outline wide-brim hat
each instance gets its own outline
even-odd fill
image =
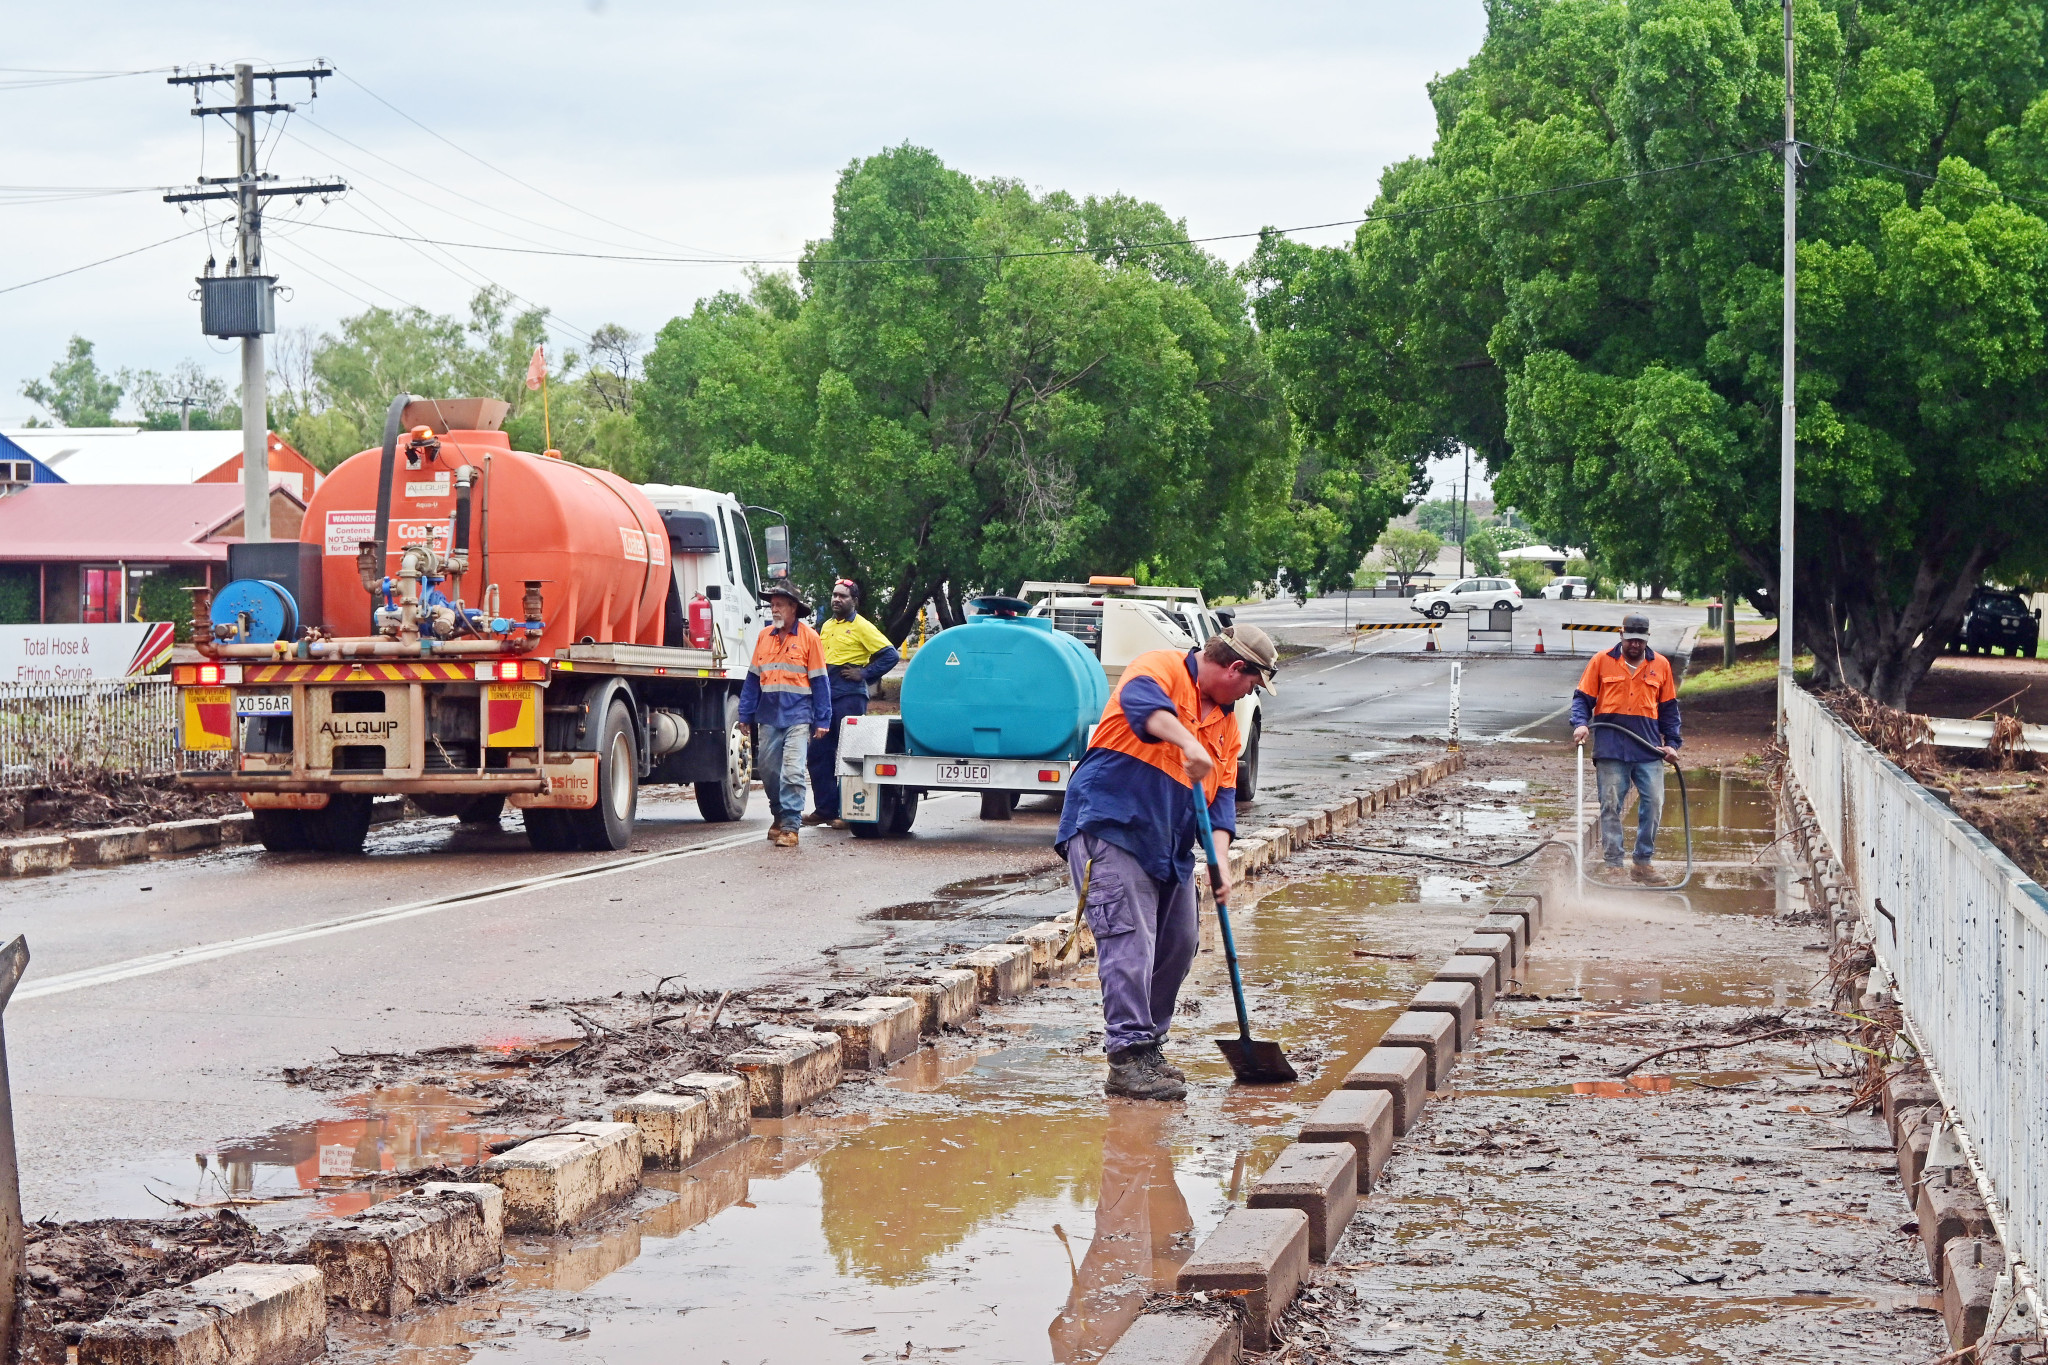
[[[812,605],[805,595],[790,578],[785,577],[772,580],[761,592],[765,600],[780,596],[793,600],[800,614],[812,611]]]
[[[1268,633],[1255,625],[1237,624],[1218,632],[1218,637],[1241,659],[1257,668],[1261,675],[1261,689],[1269,693],[1276,691],[1276,677],[1279,666],[1277,646]]]

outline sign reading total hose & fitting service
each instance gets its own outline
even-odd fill
[[[0,625],[0,684],[65,685],[140,677],[159,669],[170,660],[175,628],[169,623],[132,622],[107,624]]]

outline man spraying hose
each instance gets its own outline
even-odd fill
[[[1595,655],[1584,671],[1570,703],[1574,742],[1582,746],[1597,725],[1622,729],[1601,728],[1593,735],[1603,857],[1607,868],[1620,870],[1623,853],[1622,808],[1631,786],[1638,792],[1638,818],[1631,876],[1638,882],[1653,882],[1652,859],[1663,804],[1665,759],[1675,762],[1682,739],[1675,677],[1667,660],[1649,648],[1650,621],[1638,612],[1624,617],[1622,640],[1615,648]]]
[[[1097,947],[1109,1066],[1105,1094],[1137,1099],[1178,1101],[1186,1096],[1185,1076],[1166,1062],[1159,1045],[1170,1027],[1179,989],[1198,951],[1194,800],[1203,801],[1214,827],[1219,863],[1227,876],[1229,840],[1234,833],[1236,772],[1240,738],[1231,707],[1257,687],[1270,687],[1279,660],[1272,639],[1256,626],[1238,625],[1211,637],[1199,650],[1142,653],[1126,667],[1069,785],[1056,844],[1070,865]]]

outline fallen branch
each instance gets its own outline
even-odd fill
[[[565,1007],[567,1012],[576,1020],[588,1028],[599,1031],[617,1037],[625,1036],[621,1031],[593,1020],[574,1008]]]
[[[1612,1074],[1617,1078],[1625,1078],[1644,1065],[1665,1056],[1683,1052],[1730,1049],[1792,1035],[1833,1035],[1835,1030],[1816,1028],[1794,1027],[1725,1042],[1689,1044],[1663,1049],[1638,1059]]]
[[[710,1035],[715,1028],[724,1009],[737,992],[730,989],[722,993],[702,1031],[706,1036]]]
[[[1352,956],[1380,959],[1406,961],[1417,960],[1418,954],[1411,952],[1404,953],[1398,952],[1381,952],[1354,948],[1350,951]]]

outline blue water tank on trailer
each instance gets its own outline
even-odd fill
[[[901,709],[908,752],[924,756],[1054,760],[1077,760],[1085,750],[1090,729],[1100,718],[1110,690],[1101,664],[1088,648],[1041,617],[977,615],[928,639],[907,665],[901,692]]]

